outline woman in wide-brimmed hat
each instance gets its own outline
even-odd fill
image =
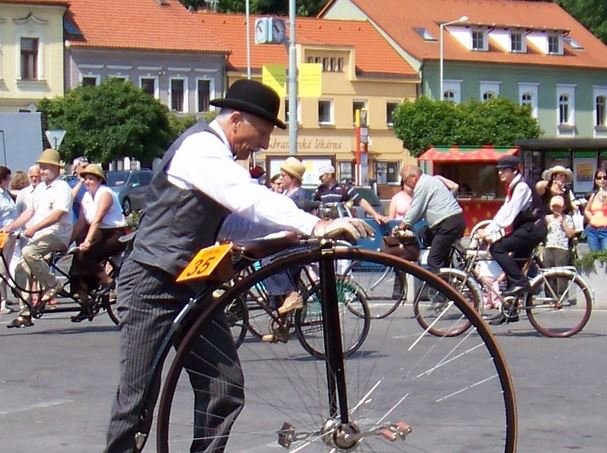
[[[572,202],[574,198],[571,189],[571,184],[573,181],[573,174],[571,170],[561,165],[556,165],[542,172],[542,180],[538,181],[536,185],[536,189],[543,201],[548,212],[550,208],[549,204],[552,197],[557,196],[562,196],[565,202],[563,212],[565,214],[571,214],[574,208]]]
[[[126,245],[117,240],[125,233],[126,221],[116,194],[105,185],[105,176],[102,168],[96,164],[89,164],[79,173],[87,190],[82,199],[81,210],[74,231],[74,238],[83,240],[79,245],[79,250],[75,255],[70,273],[74,278],[79,295],[82,311],[71,319],[75,322],[79,322],[87,318],[92,319],[93,315],[88,297],[88,292],[100,286],[102,291],[109,291],[114,284],[102,265],[110,257],[123,251]]]

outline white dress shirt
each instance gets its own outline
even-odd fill
[[[488,236],[494,240],[496,240],[506,235],[506,230],[511,227],[515,219],[521,211],[529,207],[532,201],[532,192],[529,186],[524,182],[517,184],[522,178],[522,174],[518,174],[509,185],[510,188],[514,187],[514,190],[509,198],[507,197],[504,203],[500,208],[491,222],[485,230]]]
[[[255,222],[277,227],[281,229],[293,230],[309,235],[319,219],[297,208],[294,202],[286,196],[272,192],[265,186],[251,184],[249,172],[235,161],[226,137],[217,122],[213,121],[210,126],[221,138],[209,133],[197,133],[187,137],[176,152],[167,169],[168,181],[182,189],[197,189],[228,209]]]

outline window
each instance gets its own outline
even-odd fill
[[[377,161],[376,164],[376,170],[375,168],[377,184],[399,183],[399,162],[385,162]]]
[[[515,53],[518,52],[525,52],[523,36],[523,33],[518,31],[512,31],[510,34],[511,52]]]
[[[284,103],[284,119],[285,123],[288,123],[290,119],[290,107],[289,100],[285,98]],[[297,111],[298,122],[299,124],[300,120],[301,111]],[[297,104],[299,108],[299,100]]]
[[[311,63],[322,64],[322,68],[323,72],[344,72],[344,57],[330,57],[310,56],[306,56],[306,63]]]
[[[324,125],[328,125],[333,124],[332,101],[328,100],[319,100],[318,105],[318,118],[319,124]]]
[[[539,84],[531,82],[522,82],[518,84],[518,93],[520,105],[529,107],[532,117],[537,118],[538,116],[538,107],[537,102],[538,96]]]
[[[143,91],[147,94],[153,97],[155,97],[156,93],[156,78],[142,77],[140,80],[140,84],[142,91]]]
[[[353,162],[349,161],[339,161],[338,164],[340,179],[342,181],[346,181],[351,183],[354,179],[354,166]]]
[[[569,116],[570,114],[570,103],[569,96],[565,94],[559,95],[559,124],[569,124],[570,120]]]
[[[595,99],[595,126],[606,126],[606,109],[605,111],[606,97],[604,96],[597,96]]]
[[[210,84],[210,80],[200,79],[197,82],[197,112],[205,112],[209,110],[210,104],[211,89]]]
[[[501,82],[497,81],[480,81],[480,99],[483,101],[487,101],[496,97],[499,96]]]
[[[556,92],[556,110],[557,136],[574,137],[576,133],[575,116],[575,85],[569,84],[558,84]]]
[[[443,100],[450,102],[455,102],[455,92],[452,90],[446,90],[443,95]]]
[[[473,30],[472,33],[472,49],[475,50],[487,50],[486,33],[484,30]]]
[[[98,85],[98,81],[99,77],[97,76],[83,76],[81,81],[81,85],[84,86],[89,86],[93,87],[97,85]]]
[[[386,107],[386,123],[388,127],[393,127],[393,118],[395,111],[400,103],[392,102],[387,102]]]
[[[36,38],[21,38],[21,80],[38,80],[38,60],[39,40]]]
[[[548,53],[551,54],[562,54],[560,35],[552,33],[548,35]]]
[[[170,100],[171,110],[179,112],[184,112],[185,79],[170,79]]]
[[[367,105],[367,101],[353,101],[352,106],[353,121],[353,125],[357,124],[356,123],[356,111],[366,109]],[[361,118],[361,122],[362,124],[362,120]]]

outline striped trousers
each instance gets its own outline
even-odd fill
[[[123,453],[135,451],[134,439],[137,427],[139,413],[142,407],[145,387],[150,377],[154,358],[175,317],[193,293],[187,285],[174,283],[174,277],[157,268],[138,263],[129,258],[122,267],[117,288],[118,297],[117,309],[120,320],[121,347],[120,356],[120,375],[118,388],[113,404],[107,436],[106,453]],[[244,405],[243,377],[235,346],[224,315],[221,311],[200,336],[187,360],[186,367],[195,396],[193,421],[194,431],[190,452],[223,452],[231,427]],[[152,397],[156,399],[158,395],[157,391]]]

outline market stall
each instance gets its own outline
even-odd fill
[[[439,147],[429,148],[418,158],[422,167],[429,174],[440,174],[458,183],[460,187],[457,197],[463,208],[467,227],[466,234],[468,234],[471,228],[480,221],[492,218],[503,203],[505,195],[505,189],[498,178],[495,163],[501,156],[517,154],[519,151],[519,147],[465,146]]]

